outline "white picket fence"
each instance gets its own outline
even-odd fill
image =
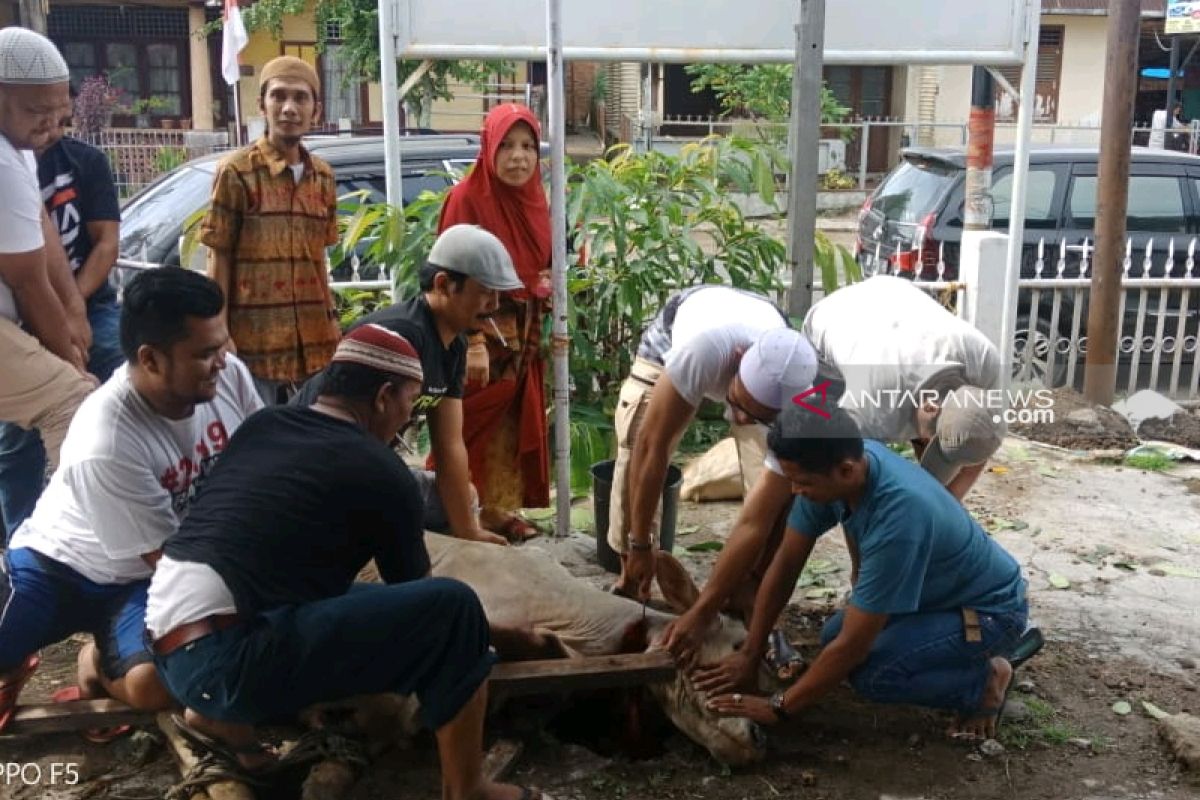
[[[1197,237],[1168,237],[1164,254],[1160,240],[1151,239],[1135,249],[1132,238],[1127,241],[1121,265],[1123,290],[1120,298],[1118,352],[1118,388],[1130,393],[1148,387],[1180,400],[1200,400],[1200,269],[1196,259]],[[1015,381],[1041,382],[1049,386],[1080,385],[1087,349],[1087,303],[1096,246],[1090,238],[1079,245],[1061,244],[1047,248],[1044,238],[1037,245],[1031,275],[1023,275],[1018,282],[1018,322],[1014,335]],[[963,309],[964,282],[946,279],[945,246],[940,244],[934,279],[919,279],[917,283],[948,306]]]

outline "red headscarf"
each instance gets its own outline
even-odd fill
[[[471,173],[451,190],[442,210],[438,228],[439,233],[452,225],[461,223],[478,224],[499,238],[509,251],[520,279],[532,294],[536,291],[541,271],[549,268],[551,255],[550,213],[542,184],[539,160],[530,179],[521,187],[512,187],[500,180],[495,171],[496,157],[502,140],[516,123],[523,122],[529,126],[540,147],[540,126],[532,111],[523,105],[509,103],[493,108],[485,118],[481,136],[481,152]]]

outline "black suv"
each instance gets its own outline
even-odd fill
[[[902,161],[869,197],[860,210],[855,255],[865,275],[886,273],[928,280],[957,279],[964,206],[966,149],[913,147],[902,150]],[[1097,147],[1035,146],[1031,148],[1020,277],[1034,278],[1042,243],[1042,278],[1080,278],[1080,261],[1086,245],[1089,261],[1094,259],[1098,152]],[[1200,157],[1159,149],[1133,148],[1131,157],[1126,228],[1132,245],[1130,278],[1185,277],[1188,245],[1200,232]],[[994,230],[1008,230],[1014,150],[1009,146],[995,151],[992,189]],[[1050,347],[1050,307],[1044,291],[1036,313],[1030,314],[1030,292],[1018,295],[1018,337],[1024,329]],[[1127,347],[1135,338],[1137,316],[1145,299],[1132,289],[1127,294],[1121,335]],[[1153,360],[1156,343],[1145,341],[1145,333],[1154,332],[1160,292],[1152,289],[1142,339],[1132,349],[1141,351],[1141,360]],[[1170,335],[1174,335],[1182,291],[1166,290]],[[1059,315],[1058,336],[1071,337],[1072,309],[1069,292]],[[1195,336],[1198,318],[1192,301],[1184,328]],[[1060,356],[1050,383],[1061,380],[1064,357]],[[1122,353],[1123,360],[1132,361],[1129,351]],[[1081,319],[1087,320],[1087,308],[1081,309]]]
[[[179,242],[184,221],[197,211],[207,207],[217,166],[224,152],[189,161],[147,186],[128,200],[122,209],[119,253],[122,258],[163,265],[180,265]],[[437,192],[447,187],[474,162],[479,150],[479,137],[475,135],[422,135],[401,138],[402,194],[405,203],[413,202],[425,189]],[[386,183],[383,136],[348,138],[314,137],[304,142],[309,151],[327,161],[336,173],[338,197],[351,192],[366,190],[368,204],[386,201]]]

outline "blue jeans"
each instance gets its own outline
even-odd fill
[[[4,526],[4,541],[8,540],[19,525],[32,513],[45,483],[46,455],[39,433],[35,430],[27,430],[11,423],[0,423],[0,513]],[[111,289],[103,287],[88,301],[88,320],[92,330],[93,342],[89,352],[88,370],[104,382],[125,359],[120,347],[119,338],[120,307]]]
[[[101,667],[108,679],[115,680],[125,676],[135,665],[151,662],[152,657],[144,642],[144,623],[149,579],[126,584],[96,584],[69,567],[29,548],[21,547],[0,556],[0,635],[0,674],[24,662],[28,655],[79,632],[91,633],[100,652]]]
[[[990,668],[990,659],[995,656],[1005,656],[1016,644],[1026,628],[1027,607],[1023,605],[1018,611],[1001,614],[979,614],[981,642],[966,642],[963,617],[960,610],[893,615],[875,640],[866,661],[850,673],[850,683],[857,693],[876,703],[906,704],[965,712],[978,711]],[[833,640],[841,630],[845,612],[839,611],[825,623],[821,635],[822,646]]]
[[[253,724],[289,718],[308,706],[368,693],[417,694],[424,723],[434,732],[453,719],[487,678],[495,657],[490,653],[488,623],[476,594],[465,584],[448,578],[429,578],[391,585],[356,584],[344,595],[270,610],[232,627],[205,636],[155,659],[161,680],[180,703],[209,718],[229,722]]]

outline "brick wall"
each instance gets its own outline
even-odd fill
[[[582,62],[572,61],[566,65],[565,107],[566,117],[565,122],[568,127],[583,127],[588,121],[591,110],[593,89],[596,75],[601,67],[597,62]]]

